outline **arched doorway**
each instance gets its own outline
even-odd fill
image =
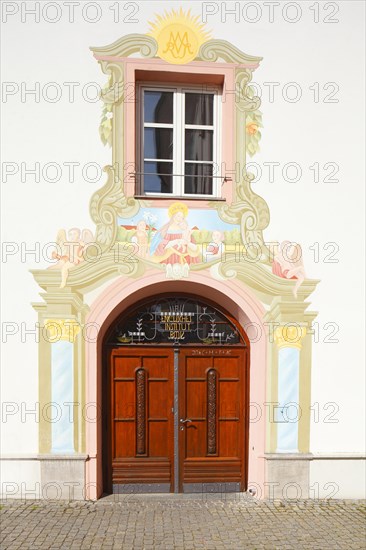
[[[141,301],[120,314],[112,321],[103,341],[102,403],[104,412],[103,439],[103,484],[105,493],[162,492],[241,491],[246,490],[248,465],[249,403],[249,340],[238,322],[221,307],[212,302],[193,295],[173,293],[160,295]]]

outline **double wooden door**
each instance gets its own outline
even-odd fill
[[[247,349],[239,347],[187,347],[175,349],[167,347],[126,347],[113,348],[109,352],[107,389],[109,404],[109,417],[106,428],[105,440],[105,474],[109,490],[115,492],[185,492],[225,490],[239,491],[245,489],[247,461],[247,434],[248,427],[246,390],[247,386]]]

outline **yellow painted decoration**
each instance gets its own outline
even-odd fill
[[[260,110],[256,109],[257,110],[247,113],[246,120],[246,149],[248,154],[252,157],[260,150],[259,143],[261,136],[260,128],[263,127],[262,120],[262,114]],[[256,94],[255,89],[251,86],[247,86],[247,93],[248,97],[252,99]]]
[[[74,343],[77,336],[81,329],[80,324],[76,320],[72,319],[47,319],[44,326],[47,331],[47,338],[50,343],[54,343],[60,341],[60,340],[67,341]]]
[[[301,343],[306,334],[306,327],[301,326],[294,324],[292,325],[288,325],[277,327],[274,332],[274,338],[277,345],[280,349],[288,347],[292,348],[301,349],[302,345]]]
[[[204,29],[204,25],[199,22],[199,16],[192,16],[189,9],[186,13],[180,8],[179,12],[173,9],[169,12],[165,12],[164,16],[156,15],[156,20],[150,23],[150,29],[148,34],[154,38],[158,44],[158,56],[162,59],[173,64],[183,64],[188,63],[196,58],[198,54],[200,46],[209,39],[209,33]]]

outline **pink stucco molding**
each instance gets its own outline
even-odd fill
[[[264,463],[265,439],[265,424],[264,407],[266,391],[266,340],[263,322],[264,309],[262,305],[249,289],[235,280],[218,281],[204,273],[191,273],[189,279],[182,281],[173,281],[165,279],[165,272],[150,271],[141,279],[118,278],[109,285],[91,305],[87,323],[94,323],[99,329],[97,342],[86,342],[86,404],[96,404],[97,413],[96,422],[86,422],[86,449],[89,459],[86,463],[86,488],[87,498],[96,499],[102,495],[102,447],[101,404],[101,354],[103,338],[109,326],[121,312],[139,300],[166,292],[189,293],[208,299],[223,307],[240,322],[245,329],[251,342],[250,349],[250,388],[251,418],[249,434],[249,459],[248,486],[256,487],[258,496],[264,495],[265,468]]]
[[[98,61],[103,61],[124,62],[131,61],[131,58],[116,55],[112,56],[106,55],[100,55],[94,52],[93,57]],[[255,69],[259,67],[259,62],[247,62],[245,63],[232,63],[238,68],[242,68]],[[188,68],[195,67],[203,67],[207,65],[207,63],[203,61],[192,61],[183,65]],[[160,59],[157,58],[153,59],[143,59],[142,61],[149,63],[153,62],[160,63],[165,63]],[[215,65],[219,67],[226,67],[228,63],[220,63],[216,62]],[[175,67],[182,67],[179,65],[172,65]]]

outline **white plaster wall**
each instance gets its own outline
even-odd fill
[[[2,460],[0,463],[0,497],[6,499],[19,498],[23,500],[29,499],[42,498],[41,479],[41,465],[39,461],[35,460]],[[45,493],[46,499],[47,494]]]
[[[320,341],[313,347],[312,398],[314,409],[311,436],[311,452],[362,452],[364,440],[363,294],[362,275],[364,179],[363,168],[363,35],[364,6],[362,2],[336,2],[338,23],[324,24],[324,16],[332,16],[320,6],[320,23],[314,23],[314,12],[309,9],[309,3],[301,3],[302,17],[297,23],[287,23],[281,14],[285,1],[276,9],[273,23],[269,22],[268,7],[257,1],[263,14],[256,23],[247,23],[242,16],[230,16],[223,22],[223,3],[212,3],[220,12],[207,18],[214,37],[228,40],[249,54],[264,56],[264,60],[255,74],[256,83],[278,82],[273,103],[269,101],[268,86],[264,88],[262,106],[264,125],[261,152],[253,160],[261,165],[265,162],[298,163],[304,174],[299,182],[290,184],[277,175],[273,184],[268,181],[268,170],[262,166],[263,176],[253,188],[265,198],[271,208],[271,223],[264,235],[268,241],[287,239],[302,242],[308,276],[322,281],[312,298],[311,309],[319,310]],[[3,242],[15,242],[15,247],[33,249],[55,239],[58,228],[92,227],[88,209],[90,196],[105,180],[91,183],[83,179],[81,168],[91,161],[103,166],[111,160],[110,150],[101,144],[98,133],[101,104],[84,101],[80,90],[89,82],[105,83],[106,79],[88,49],[90,45],[105,45],[126,34],[147,31],[149,20],[169,6],[163,2],[134,2],[139,10],[131,18],[137,22],[123,22],[134,8],[121,9],[119,23],[113,21],[112,2],[100,2],[101,18],[96,24],[82,20],[81,5],[75,8],[74,23],[68,23],[68,8],[59,1],[61,20],[53,25],[42,18],[38,24],[30,14],[21,22],[21,5],[34,6],[34,2],[19,2],[19,12],[2,25],[3,80],[32,88],[38,81],[42,90],[48,82],[57,82],[62,92],[62,98],[54,104],[28,95],[24,103],[19,92],[2,100],[3,162],[25,163],[29,169],[38,161],[42,167],[49,162],[59,162],[63,175],[58,183],[35,182],[32,175],[21,181],[20,172],[2,183]],[[4,343],[4,323],[13,323],[17,333],[8,337],[2,352],[2,400],[15,403],[12,414],[1,426],[1,450],[5,453],[37,453],[37,417],[20,415],[24,407],[33,408],[38,399],[37,346],[32,335],[24,336],[24,327],[33,328],[37,316],[29,304],[39,300],[39,290],[28,269],[48,267],[42,255],[15,254],[3,260],[2,330]],[[315,162],[339,164],[338,183],[315,182],[310,168]],[[339,85],[338,103],[314,102],[314,92],[308,88],[319,81],[321,100],[333,89],[322,90],[328,81]],[[302,97],[296,104],[284,101],[281,92],[288,82],[296,82],[302,87]],[[325,263],[323,246],[331,241],[338,246],[337,263]],[[323,329],[326,323],[336,323],[338,343],[325,343],[324,339],[332,331]],[[170,8],[186,5],[199,15],[202,7],[200,2],[169,2]],[[80,162],[80,167],[75,168],[75,183],[70,183],[65,162]],[[312,478],[324,481],[323,463],[313,463]],[[65,82],[81,83],[75,90],[75,101],[70,103]],[[321,260],[316,264],[311,246],[318,241]],[[22,469],[8,470],[9,475],[18,478],[29,473]],[[340,479],[348,475],[349,468],[339,471]],[[338,412],[331,418],[325,418],[334,408]],[[254,12],[248,12],[247,18],[255,18]],[[248,2],[240,2],[241,12]],[[55,17],[51,6],[48,17]],[[91,7],[89,17],[95,17]]]
[[[310,462],[310,498],[319,499],[333,498],[342,499],[364,499],[366,495],[366,475],[365,460],[339,459],[340,458],[319,459],[315,459]]]

